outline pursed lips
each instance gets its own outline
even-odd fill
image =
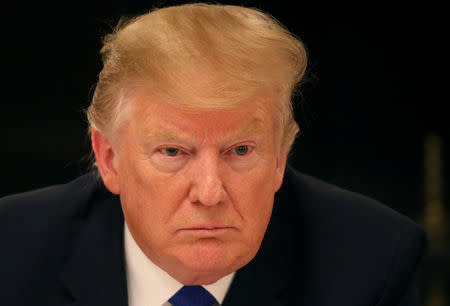
[[[181,233],[204,234],[217,234],[228,231],[229,230],[236,230],[236,228],[231,226],[225,225],[221,225],[213,224],[215,225],[208,224],[204,224],[206,225],[197,225],[186,227],[181,228],[176,231],[176,232]]]
[[[207,225],[201,225],[199,226],[195,226],[184,228],[178,229],[181,230],[195,231],[198,230],[211,231],[227,229],[231,229],[233,227],[221,225],[218,226],[214,225],[215,226]]]

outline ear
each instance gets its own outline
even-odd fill
[[[97,166],[103,181],[105,185],[109,191],[115,194],[119,194],[120,192],[119,177],[115,167],[115,161],[114,163],[115,156],[110,140],[94,128],[92,128],[91,135],[92,146],[96,159]]]
[[[278,191],[282,184],[287,161],[287,154],[283,152],[277,157],[276,164],[274,186],[274,192]]]

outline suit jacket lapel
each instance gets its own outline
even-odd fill
[[[75,247],[64,268],[61,278],[73,299],[72,305],[94,306],[103,305],[127,305],[127,296],[123,241],[123,216],[119,198],[114,196],[102,189],[96,191],[90,204],[84,215],[78,220],[80,224],[80,231],[75,243]]]

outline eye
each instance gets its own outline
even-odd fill
[[[177,148],[172,147],[169,147],[161,149],[162,153],[163,153],[168,156],[176,156],[178,155],[180,150]]]
[[[239,145],[234,148],[235,153],[238,155],[242,156],[247,154],[249,150],[249,146],[247,145]]]

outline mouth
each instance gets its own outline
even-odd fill
[[[215,231],[219,231],[223,230],[232,229],[232,227],[226,226],[193,226],[195,227],[182,228],[181,231],[211,231],[211,232]]]
[[[179,233],[189,234],[187,235],[205,236],[218,235],[226,233],[230,231],[236,230],[234,227],[222,225],[201,225],[197,226],[193,226],[180,229],[176,231]]]

